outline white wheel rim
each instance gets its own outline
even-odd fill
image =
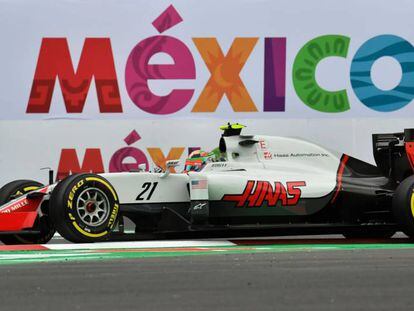
[[[78,215],[82,221],[87,225],[93,227],[97,227],[103,224],[107,219],[109,215],[110,209],[110,205],[109,200],[106,194],[101,190],[97,188],[87,188],[81,192],[77,200],[76,210]]]

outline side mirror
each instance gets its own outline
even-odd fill
[[[180,160],[170,160],[166,161],[166,170],[160,177],[160,178],[164,178],[168,176],[170,173],[170,169],[179,166],[180,162]]]

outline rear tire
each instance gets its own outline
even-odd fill
[[[34,227],[39,229],[40,233],[38,234],[20,234],[4,235],[0,235],[0,241],[7,245],[26,244],[44,244],[50,241],[56,231],[48,216],[44,216],[40,218],[37,218]],[[17,180],[7,184],[0,189],[0,205],[4,204],[19,196],[23,195],[29,192],[37,189],[44,186],[40,183],[35,181],[29,180]]]
[[[51,196],[51,216],[58,232],[66,239],[72,242],[79,243],[97,242],[107,240],[117,221],[119,210],[119,204],[117,195],[114,189],[107,180],[98,175],[92,174],[77,174],[68,177],[59,183],[54,189]]]
[[[414,176],[410,176],[401,182],[397,188],[394,194],[393,201],[393,211],[394,217],[397,223],[405,234],[412,239],[414,239]]]

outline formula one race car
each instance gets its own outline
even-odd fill
[[[267,234],[281,235],[315,233],[341,233],[350,238],[376,237],[383,238],[392,236],[397,230],[401,230],[410,237],[414,239],[414,129],[408,129],[402,133],[373,135],[374,156],[377,167],[344,154],[338,153],[302,139],[253,135],[241,135],[243,126],[237,124],[222,126],[223,133],[217,149],[210,153],[199,151],[189,157],[182,173],[170,174],[169,169],[178,165],[178,161],[167,161],[167,170],[159,172],[132,172],[100,174],[80,174],[72,175],[59,182],[46,186],[34,181],[18,180],[5,185],[0,192],[0,240],[7,244],[24,243],[45,243],[50,240],[56,230],[66,239],[73,242],[94,242],[107,240],[123,233],[123,217],[129,218],[136,226],[135,233],[210,232],[235,232],[242,229],[255,231],[265,229]]]

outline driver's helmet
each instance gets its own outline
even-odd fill
[[[195,171],[197,172],[202,170],[207,163],[212,161],[212,155],[207,152],[200,150],[196,150],[191,153],[190,154],[185,163],[184,170],[184,172]]]

